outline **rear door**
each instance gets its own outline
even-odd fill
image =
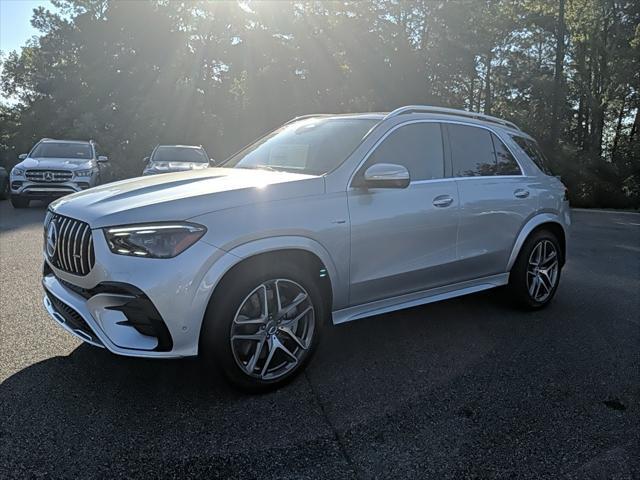
[[[350,303],[356,305],[396,295],[422,290],[452,282],[453,269],[449,265],[456,260],[456,240],[458,221],[458,195],[455,180],[445,177],[445,150],[440,123],[414,122],[396,127],[374,149],[362,167],[358,170],[348,191],[348,202],[351,228]],[[357,185],[365,169],[376,163],[391,163],[405,166],[410,173],[411,181],[407,188],[365,188]]]
[[[461,268],[468,280],[505,272],[514,241],[525,222],[537,210],[537,202],[535,185],[531,178],[526,177],[513,155],[496,134],[489,129],[479,126],[447,123],[453,173],[457,183],[460,197],[460,220],[458,234],[458,256]]]

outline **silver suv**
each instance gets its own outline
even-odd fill
[[[92,141],[77,141],[42,139],[32,149],[29,153],[19,155],[20,162],[10,172],[11,202],[15,208],[26,208],[29,204],[30,200],[38,198],[48,200],[79,191],[110,181],[112,177],[112,172],[106,156],[99,155],[97,144]]]
[[[212,162],[202,146],[176,145],[157,145],[154,149],[150,157],[145,157],[142,161],[146,164],[142,176],[190,170],[195,170],[209,167]]]
[[[545,171],[544,159],[533,139],[510,122],[478,114],[432,107],[410,106],[385,114],[314,115],[293,120],[240,151],[217,168],[126,180],[66,197],[52,204],[45,222],[44,304],[52,317],[70,332],[92,344],[122,355],[152,358],[201,356],[219,366],[234,385],[254,392],[276,387],[291,379],[308,362],[328,324],[336,324],[506,285],[515,301],[533,310],[548,305],[557,289],[566,254],[570,214],[564,185]]]

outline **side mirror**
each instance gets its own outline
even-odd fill
[[[142,162],[146,164],[147,163],[148,163],[150,158],[151,157],[148,156],[144,157]]]
[[[19,160],[25,160],[23,159],[27,158],[28,154],[24,153],[22,155],[21,153],[18,157]]]
[[[385,163],[371,165],[364,173],[364,181],[362,186],[372,188],[406,188],[410,182],[410,175],[407,169],[401,165]]]
[[[211,167],[215,167],[217,165],[217,161],[213,159],[209,159],[209,166]]]
[[[107,156],[98,156],[97,161],[100,162],[107,162],[109,161]]]

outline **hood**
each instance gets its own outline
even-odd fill
[[[61,158],[42,158],[38,157],[34,158],[29,157],[15,166],[19,168],[32,169],[70,170],[75,170],[88,169],[94,167],[94,161],[89,159]]]
[[[141,177],[108,184],[63,197],[52,203],[50,208],[57,213],[88,222],[92,228],[148,222],[186,220],[193,217],[228,208],[324,193],[324,177],[292,173],[261,170],[217,168],[207,168],[199,170]]]

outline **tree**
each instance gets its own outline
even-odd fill
[[[542,142],[556,171],[569,186],[575,204],[605,206],[640,206],[639,148],[640,68],[640,2],[628,0],[451,0],[446,2],[389,0],[321,2],[229,2],[148,0],[131,2],[100,0],[53,0],[54,10],[35,9],[32,24],[42,33],[18,52],[5,52],[0,80],[3,96],[13,99],[0,109],[0,160],[9,166],[40,137],[93,138],[102,144],[125,177],[141,173],[140,160],[159,142],[203,144],[214,158],[221,159],[255,138],[297,115],[314,112],[386,111],[405,104],[425,103],[481,111],[511,119]]]

